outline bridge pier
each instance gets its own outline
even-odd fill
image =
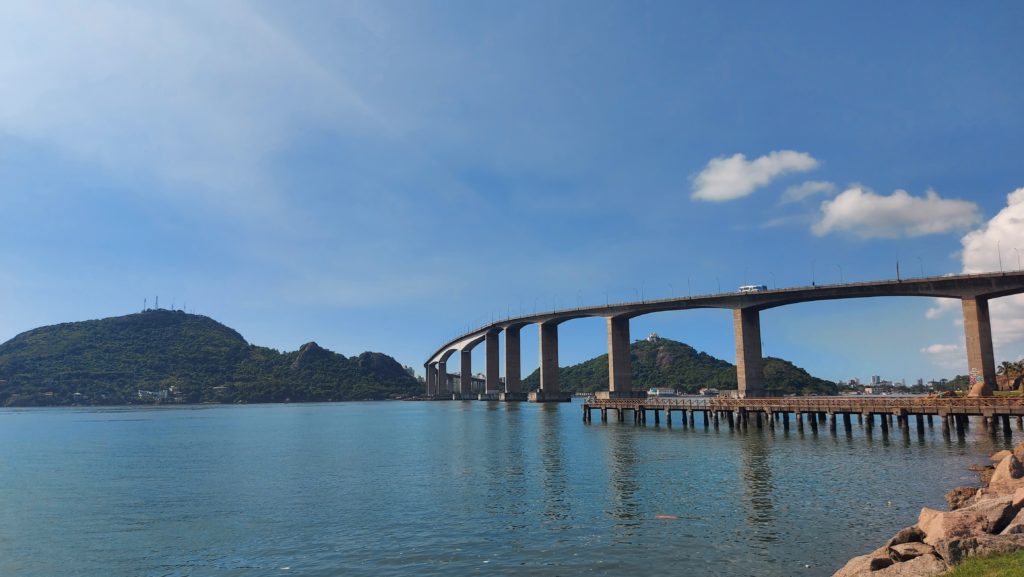
[[[521,377],[520,334],[521,326],[515,325],[504,328],[505,354],[505,384],[504,391],[499,395],[499,399],[505,401],[517,401],[526,400],[527,396],[522,392]],[[606,413],[603,420],[606,422]]]
[[[741,398],[748,398],[763,397],[765,394],[763,382],[763,366],[759,314],[759,310],[754,308],[733,309],[734,331],[736,350],[736,361],[738,385],[738,393]]]
[[[436,396],[436,388],[437,376],[436,365],[432,363],[427,363],[425,366],[425,374],[426,396],[431,397]]]
[[[472,394],[472,354],[470,349],[465,349],[460,352],[460,381],[459,394],[462,400],[468,400]]]
[[[443,396],[450,395],[448,384],[447,366],[446,361],[439,361],[437,364],[437,384],[438,396]]]
[[[529,400],[533,402],[571,402],[571,394],[560,392],[558,356],[558,324],[553,322],[546,322],[539,325],[540,371],[540,386],[538,390],[530,393]]]
[[[645,395],[632,392],[632,379],[629,317],[607,317],[609,389],[606,398],[622,398],[641,397]]]
[[[968,397],[992,396],[993,387],[996,382],[996,375],[989,313],[988,298],[962,298],[962,305],[970,387]]]
[[[499,331],[491,331],[486,334],[485,339],[485,394],[489,396],[496,395],[501,392],[500,378],[499,373]]]

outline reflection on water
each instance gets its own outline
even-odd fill
[[[544,507],[543,514],[549,525],[548,530],[557,530],[566,528],[562,522],[571,515],[571,502],[568,497],[568,485],[565,472],[561,429],[562,421],[557,404],[543,404],[540,408],[539,414],[532,417],[538,419],[539,426],[538,442],[541,455],[543,498]]]
[[[749,525],[758,539],[767,542],[775,541],[774,532],[769,530],[776,519],[773,513],[773,491],[772,474],[769,456],[770,443],[766,434],[758,431],[738,441],[740,448],[740,474],[743,480],[745,512]]]
[[[610,486],[612,498],[608,512],[616,521],[615,526],[624,530],[621,535],[628,538],[632,536],[630,529],[638,524],[634,521],[639,518],[639,508],[636,495],[639,490],[637,471],[639,457],[634,441],[634,435],[627,431],[616,431],[611,437],[605,461],[608,482]]]
[[[714,429],[611,423],[587,426],[579,421],[579,405],[481,402],[418,403],[413,402],[191,408],[0,410],[0,575],[47,577],[58,574],[97,575],[323,576],[572,575],[640,575],[675,572],[703,575],[828,576],[850,556],[864,553],[916,518],[921,506],[942,506],[945,490],[977,481],[965,466],[1013,443],[973,426],[964,437],[943,438],[937,427],[908,437],[895,427],[884,436],[877,423],[870,435],[858,424],[835,435],[826,427]]]

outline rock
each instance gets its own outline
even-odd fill
[[[890,556],[894,561],[901,562],[905,562],[921,556],[934,553],[934,549],[932,546],[918,542],[909,542],[890,547]]]
[[[990,458],[993,462],[998,463],[1002,461],[1005,458],[1014,454],[1008,450],[1001,450],[991,455]]]
[[[1013,455],[1016,456],[1019,461],[1024,462],[1024,443],[1019,443],[1013,450]]]
[[[915,558],[906,562],[894,564],[882,570],[868,574],[872,577],[932,577],[944,574],[949,570],[950,566],[936,555],[933,553],[928,553]]]
[[[978,488],[974,487],[958,487],[946,493],[945,499],[948,504],[951,511],[959,509],[971,503],[978,493]]]
[[[852,559],[842,568],[832,575],[835,577],[860,577],[874,574],[872,572],[880,570],[893,564],[893,560],[889,556],[888,547],[882,547],[866,555],[859,556]]]
[[[950,541],[990,533],[998,533],[1006,526],[1017,512],[1017,508],[1012,505],[1012,495],[981,501],[955,511],[943,512],[928,508],[922,508],[917,525],[925,534],[924,542],[934,546],[943,541]]]
[[[941,541],[935,547],[936,552],[950,565],[957,565],[970,556],[1017,552],[1024,549],[1024,534],[996,535],[981,534],[974,536]]]
[[[914,542],[918,543],[922,542],[925,536],[924,532],[916,526],[903,528],[886,543],[886,547],[891,547],[902,544]]]
[[[1000,533],[1001,535],[1024,534],[1024,509],[1021,509]],[[1018,491],[1020,494],[1024,489]]]
[[[1000,461],[995,470],[989,482],[990,485],[998,483],[1007,480],[1018,479],[1024,476],[1024,465],[1015,455],[1010,455]]]
[[[1024,504],[1024,487],[1017,489],[1012,496],[1011,501],[1012,506],[1017,508],[1021,508]]]

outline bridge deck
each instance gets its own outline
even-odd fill
[[[1005,415],[1024,416],[1024,397],[998,397],[945,399],[914,397],[859,398],[855,397],[797,397],[734,399],[712,398],[645,398],[599,399],[591,397],[584,400],[584,410],[598,409],[645,410],[672,410],[726,412],[744,411],[751,412],[807,413],[812,412],[828,413],[893,414],[975,415],[982,416]]]

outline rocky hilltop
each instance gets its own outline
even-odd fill
[[[736,365],[695,349],[687,344],[660,337],[655,339],[636,341],[630,345],[633,381],[643,387],[668,387],[695,394],[700,388],[737,389]],[[787,360],[766,356],[764,366],[766,388],[773,394],[837,394],[836,383],[814,377]],[[562,391],[594,391],[608,389],[608,355],[605,354],[576,365],[560,368],[559,379]],[[535,389],[539,383],[539,371],[535,371],[523,381],[527,388]]]
[[[415,378],[391,357],[381,353],[366,352],[351,358],[325,349],[312,342],[291,353],[250,344],[236,331],[205,316],[160,309],[118,317],[62,324],[29,330],[0,345],[0,406],[19,406],[177,402],[238,402],[333,401],[382,398],[415,394],[420,388]]]
[[[832,577],[930,577],[944,574],[952,567],[973,556],[1024,550],[1024,442],[1011,451],[1001,451],[991,456],[996,466],[981,468],[983,487],[959,487],[945,495],[951,511],[940,511],[926,507],[922,509],[916,524],[901,530],[883,546],[868,554],[851,560]]]

